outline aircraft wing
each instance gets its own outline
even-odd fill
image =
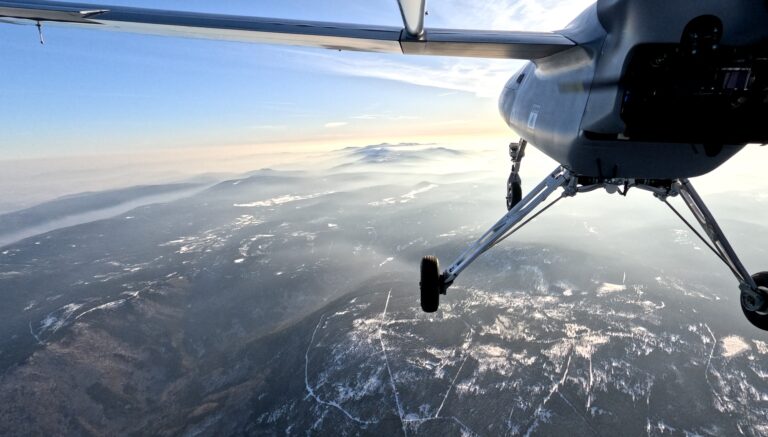
[[[396,27],[308,21],[201,13],[44,1],[0,1],[0,18],[36,23],[50,22],[95,29],[103,29],[148,34],[315,47],[342,50],[428,55],[520,59],[535,59],[545,57],[572,47],[576,44],[561,34],[546,32],[486,31],[438,29],[423,29],[424,0],[398,0],[404,21],[405,28]]]

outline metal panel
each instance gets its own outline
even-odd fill
[[[542,32],[488,31],[437,29],[429,29],[423,38],[419,39],[404,38],[401,42],[403,53],[410,54],[494,58],[519,59],[536,59],[549,56],[575,46],[574,42],[564,36],[554,33]]]

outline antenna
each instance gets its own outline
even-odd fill
[[[45,44],[44,36],[43,34],[41,21],[38,20],[36,26],[38,30],[39,35],[39,39],[41,44]]]

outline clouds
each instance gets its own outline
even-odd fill
[[[374,55],[344,54],[308,50],[288,49],[295,62],[307,67],[335,75],[361,77],[392,81],[413,85],[469,93],[482,99],[496,99],[511,75],[520,68],[525,61],[481,59],[408,57]],[[593,1],[586,0],[504,0],[481,2],[470,0],[446,0],[429,5],[429,15],[426,21],[427,27],[446,27],[500,30],[530,30],[545,31],[563,28]]]
[[[481,2],[470,0],[450,0],[430,4],[430,15],[427,21],[428,26],[438,26],[500,30],[515,30],[550,31],[563,28],[574,18],[595,1],[588,0],[500,0]]]
[[[501,60],[463,59],[436,58],[428,59],[423,58],[352,54],[340,56],[336,53],[294,49],[288,51],[293,60],[304,68],[344,76],[364,77],[399,82],[419,86],[469,93],[481,98],[496,99],[499,95],[509,77],[518,70],[524,61]]]
[[[406,115],[387,113],[381,114],[363,114],[349,117],[356,120],[389,120],[393,121],[408,120],[416,120],[422,118],[417,116]]]

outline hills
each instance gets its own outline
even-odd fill
[[[447,263],[504,211],[499,188],[479,174],[474,183],[450,173],[435,176],[382,164],[382,172],[293,171],[259,170],[171,201],[148,204],[118,215],[41,234],[0,249],[0,434],[135,435],[329,434],[340,435],[552,435],[566,430],[573,435],[608,434],[620,429],[625,434],[766,435],[767,342],[741,318],[736,287],[727,270],[695,250],[695,241],[661,219],[665,211],[645,213],[641,222],[616,217],[634,217],[635,210],[648,211],[642,203],[627,206],[623,216],[607,205],[600,222],[588,196],[539,218],[517,236],[484,256],[461,276],[434,316],[421,313],[418,307],[418,261],[423,254],[436,254]],[[760,258],[759,250],[746,248],[747,260]]]

